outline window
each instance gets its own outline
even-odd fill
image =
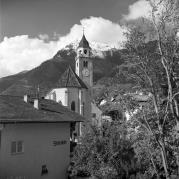
[[[55,102],[56,100],[56,93],[54,91],[52,94],[52,98]]]
[[[84,112],[85,107],[85,103],[83,101],[82,110],[82,114],[84,117],[85,114],[85,110]]]
[[[15,141],[11,142],[11,154],[17,154],[25,152],[24,151],[24,145],[23,141]]]
[[[65,106],[69,106],[70,105],[68,101],[68,91],[65,91],[65,99],[64,104]]]
[[[75,111],[75,103],[76,102],[72,101],[71,106],[71,110],[74,111]]]
[[[87,68],[88,66],[88,61],[84,61],[83,64],[83,66]]]
[[[17,144],[17,153],[19,153],[23,151],[23,148],[22,141],[19,141]]]
[[[84,53],[85,54],[87,54],[87,50],[85,48]]]
[[[41,175],[48,174],[48,170],[46,165],[42,165],[42,168]]]
[[[92,113],[92,117],[95,118],[96,118],[96,113]]]

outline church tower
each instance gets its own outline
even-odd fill
[[[87,40],[86,39],[85,35],[83,34],[82,38],[77,49],[76,66],[76,73],[83,81],[87,86],[90,90],[92,88],[93,84],[93,64],[91,58],[91,49]]]

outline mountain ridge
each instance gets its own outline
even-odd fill
[[[0,79],[0,94],[5,95],[15,95],[20,96],[26,94],[31,90],[37,89],[38,85],[43,91],[47,91],[51,88],[55,87],[58,80],[62,74],[67,68],[70,65],[74,70],[75,66],[75,60],[76,54],[74,46],[68,46],[58,51],[51,59],[47,60],[42,63],[37,67],[33,68],[32,70],[20,72],[20,73],[5,77],[1,78]],[[94,82],[96,82],[103,77],[107,77],[112,75],[112,73],[116,67],[118,65],[122,64],[123,60],[121,56],[121,50],[113,49],[106,51],[101,51],[102,55],[98,55],[93,53],[92,60],[93,60],[94,72]]]

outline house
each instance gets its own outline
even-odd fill
[[[135,93],[130,93],[123,95],[126,96],[132,101],[130,102],[134,102],[133,106],[134,105],[136,105],[135,108],[134,112],[133,110],[132,112],[127,110],[126,108],[125,112],[124,110],[122,116],[126,118],[128,121],[131,117],[132,116],[137,113],[139,107],[140,109],[141,107],[146,105],[148,101],[149,102],[150,101],[152,96],[151,93],[147,94],[143,94],[142,92],[137,92]],[[119,95],[115,96],[114,100],[113,98],[113,103],[116,104],[120,105],[121,97],[120,93]]]
[[[42,178],[51,179],[66,179],[66,170],[70,162],[70,126],[77,122],[81,122],[85,119],[80,115],[57,103],[51,100],[43,99],[35,99],[29,98],[26,94],[25,98],[12,96],[0,96],[0,178],[5,179],[38,179]]]
[[[98,126],[99,128],[102,124],[102,112],[94,102],[91,103],[92,109],[92,124]]]

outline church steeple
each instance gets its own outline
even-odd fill
[[[91,51],[91,47],[90,49],[89,43],[86,38],[84,32],[84,28],[83,30],[83,34],[82,38],[79,43],[77,50],[77,54],[78,58],[79,56],[83,57],[81,56],[86,57],[90,57]]]
[[[90,57],[91,57],[91,49],[89,45],[89,43],[86,38],[83,30],[83,35],[81,40],[77,49],[76,66],[76,74],[84,81],[86,85],[90,88],[93,86],[93,66],[92,61]]]
[[[83,35],[78,47],[78,48],[82,47],[80,48],[86,48],[90,49],[89,43],[86,38],[84,32],[84,26],[83,28]]]
[[[78,48],[82,47],[80,48],[89,48],[90,49],[89,43],[86,38],[83,32],[83,35],[78,47]]]

